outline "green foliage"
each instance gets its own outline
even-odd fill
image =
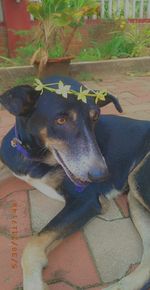
[[[108,40],[101,44],[102,43],[92,43],[92,47],[85,48],[81,50],[80,54],[76,57],[77,60],[84,61],[93,61],[105,59],[119,58],[128,57],[134,57],[150,55],[150,31],[149,26],[140,27],[142,26],[135,24],[130,25],[124,30],[125,31],[112,33],[112,39]]]
[[[133,44],[127,41],[124,35],[120,34],[117,34],[113,36],[111,40],[108,41],[101,45],[100,46],[99,48],[101,52],[101,58],[104,59],[119,58],[124,57],[128,57],[131,55],[133,47]]]
[[[30,64],[30,61],[33,55],[36,51],[37,49],[41,47],[40,44],[36,46],[30,43],[16,49],[17,56],[16,57],[14,60],[14,62],[21,65],[26,64]],[[49,52],[48,50],[48,55],[50,58],[54,58],[61,57],[63,53],[64,49],[62,45],[59,43],[57,43]]]
[[[125,31],[125,37],[128,42],[133,46],[133,49],[131,55],[132,56],[134,57],[139,56],[145,55],[145,53],[148,47],[150,47],[150,30],[149,26],[147,26],[141,27],[141,26],[137,24],[133,24],[131,25],[130,25],[129,29],[126,33]]]
[[[93,61],[105,59],[119,58],[122,57],[128,57],[131,55],[133,48],[133,44],[128,42],[125,37],[124,35],[119,34],[112,36],[112,39],[107,41],[102,44],[100,44],[94,43],[93,47],[81,50],[80,54],[77,57],[78,60],[84,61],[88,61],[93,60]]]
[[[29,3],[28,7],[28,11],[33,15],[35,19],[40,20],[38,21],[48,20],[56,26],[59,27],[66,26],[71,25],[69,26],[74,26],[74,25],[78,26],[81,21],[83,21],[84,14],[85,15],[91,14],[93,13],[98,9],[98,5],[99,5],[97,0],[58,0],[60,1],[52,0],[43,0],[39,3],[40,2],[33,3]]]
[[[15,36],[16,35],[23,37],[27,37],[26,36],[28,37],[30,34],[30,30],[18,30],[13,32],[15,32]]]
[[[35,77],[36,76],[23,76],[25,77],[16,78],[16,79],[13,85],[16,86],[18,86],[23,84],[26,85],[24,84],[32,85],[33,85],[33,84]]]
[[[52,49],[48,52],[48,56],[51,58],[57,58],[62,56],[64,52],[64,49],[61,43],[56,43],[56,44],[53,49]]]
[[[36,47],[31,44],[30,42],[29,44],[19,47],[16,50],[16,57],[14,58],[14,62],[18,65],[26,65],[30,64],[30,60],[34,52],[36,51]]]
[[[79,55],[76,58],[76,60],[83,61],[93,61],[102,59],[101,51],[100,50],[98,46],[97,48],[96,44],[94,47],[85,48],[81,50]]]

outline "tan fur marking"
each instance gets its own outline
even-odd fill
[[[41,139],[44,141],[45,146],[51,150],[51,147],[54,146],[55,148],[66,149],[66,145],[65,142],[64,142],[61,140],[56,138],[52,138],[48,137],[47,130],[46,128],[43,128],[40,132]]]
[[[43,161],[43,162],[52,166],[53,165],[57,165],[58,163],[53,154],[51,153],[48,155],[47,155]]]
[[[76,121],[77,119],[77,112],[73,110],[71,110],[70,109],[69,114],[73,121]]]
[[[95,115],[95,110],[93,109],[91,110],[90,110],[89,114],[91,119],[93,119],[93,118]]]
[[[58,150],[63,151],[67,151],[67,146],[65,142],[61,140],[53,138],[48,138],[50,137],[46,138],[45,142],[45,146],[51,150],[52,146],[53,147]]]
[[[55,189],[58,189],[62,182],[64,177],[64,171],[61,169],[58,170],[52,173],[49,173],[40,180],[49,186]]]
[[[43,142],[46,148],[47,147],[51,152],[52,148],[53,148],[57,149],[55,150],[64,151],[62,152],[67,151],[68,147],[67,149],[67,144],[63,141],[57,138],[52,138],[48,137],[47,130],[46,128],[43,128],[40,132],[41,139]],[[52,160],[52,156],[50,156],[43,161],[47,163],[48,163],[48,159],[50,158],[50,163],[55,161],[54,156]]]
[[[48,246],[49,247],[52,242],[54,242],[57,237],[58,237],[59,233],[54,231],[50,231],[52,232],[44,232],[40,234],[36,235],[34,235],[28,243],[26,249],[29,248],[34,247],[38,247],[43,250],[46,250]]]
[[[41,138],[43,141],[48,137],[47,132],[47,128],[45,128],[47,127],[43,128],[40,130],[40,134]],[[45,142],[44,141],[44,143],[45,143]]]
[[[51,152],[45,157],[44,162],[44,163],[52,165],[54,165],[58,164],[58,163]],[[47,127],[43,128],[40,130],[40,134],[41,140],[45,146],[46,148],[46,144],[48,137],[47,132],[47,128],[45,128]]]
[[[41,139],[45,146],[46,147],[50,150],[50,154],[46,156],[45,160],[44,158],[44,163],[51,165],[55,165],[59,163],[57,161],[51,152],[52,146],[57,147],[61,149],[63,148],[61,147],[65,148],[63,141],[59,140],[60,139],[49,138],[47,133],[47,129],[46,127],[42,129],[41,128],[40,133]]]

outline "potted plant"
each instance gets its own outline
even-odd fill
[[[62,67],[61,68],[59,64],[59,72],[62,73],[62,69],[66,71],[66,63],[68,65],[73,56],[69,54],[70,44],[71,46],[72,41],[77,34],[78,29],[82,25],[85,16],[95,13],[99,8],[99,4],[97,0],[58,0],[60,1],[52,0],[42,0],[39,2],[30,2],[28,5],[28,10],[34,18],[36,22],[34,29],[33,38],[32,42],[35,48],[36,48],[31,59],[31,63],[38,66],[38,71],[39,75],[48,74],[51,72],[55,73],[59,63]],[[55,62],[55,69],[54,67],[50,69],[52,71],[47,71],[47,65],[51,65]],[[45,70],[45,72],[42,71]]]

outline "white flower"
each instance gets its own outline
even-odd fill
[[[71,86],[69,85],[64,85],[62,81],[59,81],[58,86],[58,90],[57,88],[55,92],[60,95],[61,95],[65,98],[67,98],[68,94],[70,91]]]

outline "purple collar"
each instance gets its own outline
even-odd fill
[[[17,149],[17,151],[23,155],[25,157],[29,159],[35,160],[25,148],[22,143],[22,142],[19,138],[16,125],[15,126],[14,128],[15,132],[15,136],[11,141],[11,145],[12,147]],[[39,160],[36,159],[38,162]]]
[[[79,191],[79,193],[83,191],[85,188],[85,186],[82,186],[76,185],[76,189],[78,193]]]

